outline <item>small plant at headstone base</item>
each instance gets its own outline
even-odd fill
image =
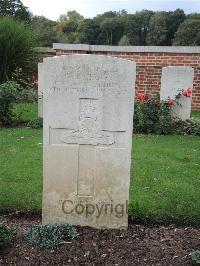
[[[16,117],[16,116],[13,111],[13,105],[16,99],[19,89],[19,84],[14,81],[7,81],[7,82],[0,84],[0,126],[8,126],[12,124],[15,121]]]
[[[26,234],[27,239],[34,245],[42,247],[52,248],[53,249],[60,245],[61,244],[67,239],[76,239],[80,236],[79,235],[74,227],[68,224],[60,224],[62,225],[54,224],[49,224],[45,225],[34,225],[29,228]]]
[[[196,251],[192,251],[191,254],[192,261],[193,265],[200,265],[200,251],[198,250],[194,250]]]
[[[15,231],[9,227],[4,224],[5,223],[0,223],[0,249],[1,249],[8,246],[11,242],[14,237]]]
[[[28,122],[27,126],[33,128],[34,129],[38,129],[43,127],[43,118],[39,117],[37,118],[35,118]]]

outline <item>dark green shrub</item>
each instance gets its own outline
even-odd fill
[[[3,16],[5,17],[0,17],[0,60],[1,64],[0,73],[0,83],[4,82],[12,77],[12,73],[18,68],[27,69],[31,69],[36,66],[37,58],[36,52],[34,49],[36,41],[35,35],[33,31],[29,29],[29,27],[23,23],[18,21],[11,17]]]
[[[0,249],[9,245],[11,242],[14,236],[14,230],[10,228],[3,223],[0,223]]]
[[[14,112],[13,111],[13,103],[15,102],[16,96],[18,93],[20,89],[18,84],[16,82],[12,81],[8,81],[8,82],[1,84],[0,85],[0,126],[7,126],[12,124],[14,120],[15,116]]]
[[[46,225],[34,225],[29,228],[26,235],[28,240],[34,245],[40,246],[41,247],[54,248],[61,244],[61,242],[65,240],[66,239],[75,239],[79,236],[75,228],[70,225],[66,224],[60,225],[56,224],[52,225],[48,224]]]
[[[37,118],[35,118],[30,121],[27,125],[32,128],[34,129],[38,129],[43,127],[43,118],[39,117]]]

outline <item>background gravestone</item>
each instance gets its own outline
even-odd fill
[[[192,67],[176,66],[168,66],[170,67],[166,67],[162,68],[161,88],[160,92],[160,96],[161,100],[167,100],[168,98],[175,99],[176,96],[180,91],[182,88],[185,92],[188,88],[192,88],[193,86],[194,69]],[[173,116],[175,116],[183,120],[185,120],[190,118],[191,108],[192,94],[190,97],[185,97],[182,95],[178,100],[178,104],[175,103],[173,107]]]
[[[42,72],[39,82],[43,87],[44,144],[44,179],[43,202],[43,223],[65,223],[102,228],[124,228],[128,225],[127,204],[129,193],[130,167],[131,165],[132,127],[134,103],[134,93],[136,70],[136,64],[130,61],[106,56],[86,55],[72,55],[44,59],[44,63],[39,68]]]

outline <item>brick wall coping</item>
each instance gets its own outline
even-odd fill
[[[114,46],[98,45],[78,44],[71,44],[53,43],[53,49],[56,50],[81,51],[102,52],[122,52],[130,53],[160,53],[195,53],[199,54],[200,52],[200,46]]]

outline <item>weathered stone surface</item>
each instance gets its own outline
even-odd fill
[[[165,100],[169,98],[174,99],[175,99],[176,95],[183,89],[184,91],[188,89],[193,87],[193,84],[194,70],[192,67],[176,66],[170,66],[162,68],[162,72],[161,85],[160,96],[161,100]],[[174,116],[179,118],[183,120],[189,119],[190,118],[191,108],[191,104],[192,96],[189,97],[189,98],[182,96],[178,99],[178,104],[175,104],[172,111]]]
[[[39,68],[43,72],[39,76],[39,83],[43,89],[44,141],[44,178],[43,201],[43,223],[68,223],[76,225],[89,226],[100,228],[126,228],[128,223],[127,206],[129,190],[132,138],[132,126],[134,103],[134,94],[136,67],[134,62],[107,56],[85,55],[71,55],[51,58],[46,58]]]

